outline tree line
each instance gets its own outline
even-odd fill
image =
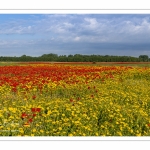
[[[148,55],[141,55],[138,57],[125,56],[121,56],[103,55],[83,55],[79,54],[71,55],[59,55],[51,53],[49,54],[44,54],[40,56],[36,57],[29,56],[23,55],[18,57],[14,56],[15,57],[5,56],[0,56],[0,61],[4,61],[21,62],[38,61],[42,61],[59,62],[146,62],[150,61],[150,57],[149,59]]]

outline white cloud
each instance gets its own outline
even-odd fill
[[[32,26],[25,26],[19,25],[19,24],[14,26],[10,24],[11,25],[3,26],[1,24],[0,28],[1,26],[0,33],[1,34],[20,34],[33,33],[32,28]]]
[[[86,26],[93,29],[97,27],[98,27],[98,23],[96,19],[94,18],[84,18],[84,20],[89,24],[87,25]]]
[[[31,30],[31,26],[26,27],[30,30]]]
[[[92,25],[96,25],[97,23],[96,19],[94,18],[84,18],[84,20],[88,22]]]
[[[122,26],[123,27],[119,27],[120,29],[120,33],[123,32],[121,33],[132,35],[136,34],[137,36],[139,33],[140,37],[142,33],[143,35],[145,34],[149,34],[150,32],[150,22],[149,22],[145,19],[142,20],[141,21],[140,19],[138,24],[131,20],[123,21]]]
[[[77,36],[77,37],[74,38],[74,41],[80,41],[81,38]]]
[[[55,29],[54,32],[59,33],[65,33],[65,29],[62,28],[64,27],[58,26],[57,28],[53,28]]]
[[[64,23],[62,24],[64,24],[66,28],[70,28],[74,27],[74,25],[70,23],[66,22]]]

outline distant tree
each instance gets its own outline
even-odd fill
[[[44,54],[38,58],[41,58],[38,60],[47,61],[57,61],[58,57],[58,55],[56,54],[51,53],[49,54]]]
[[[139,57],[140,61],[144,61],[145,62],[149,60],[149,59],[148,55],[140,55]]]
[[[124,56],[120,56],[104,55],[106,56],[98,55],[83,55],[79,54],[71,55],[71,54],[67,56],[68,55],[59,55],[51,53],[49,54],[43,54],[42,56],[34,57],[23,55],[19,57],[13,56],[15,57],[1,56],[0,57],[0,61],[23,61],[21,62],[30,61],[50,61],[67,62],[129,62],[150,61],[150,58],[146,55],[141,55],[138,57]]]

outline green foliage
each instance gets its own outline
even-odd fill
[[[43,55],[38,57],[34,57],[23,55],[19,57],[13,56],[15,57],[2,56],[0,57],[0,61],[4,61],[21,62],[38,61],[42,61],[59,62],[96,62],[94,63],[99,62],[141,62],[139,61],[144,62],[149,61],[149,57],[146,55],[141,55],[137,58],[138,57],[124,56],[120,56],[104,55],[106,56],[98,55],[83,55],[79,54],[71,55],[71,54],[67,56],[68,55],[59,55],[51,53],[49,54],[43,54]]]
[[[149,59],[148,55],[140,55],[139,57],[140,61],[144,62],[143,61],[145,62],[149,60]]]

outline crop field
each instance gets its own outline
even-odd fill
[[[150,136],[150,71],[149,64],[114,64],[89,63],[84,64],[80,63],[76,64],[77,63],[1,63],[0,66],[0,136]]]

